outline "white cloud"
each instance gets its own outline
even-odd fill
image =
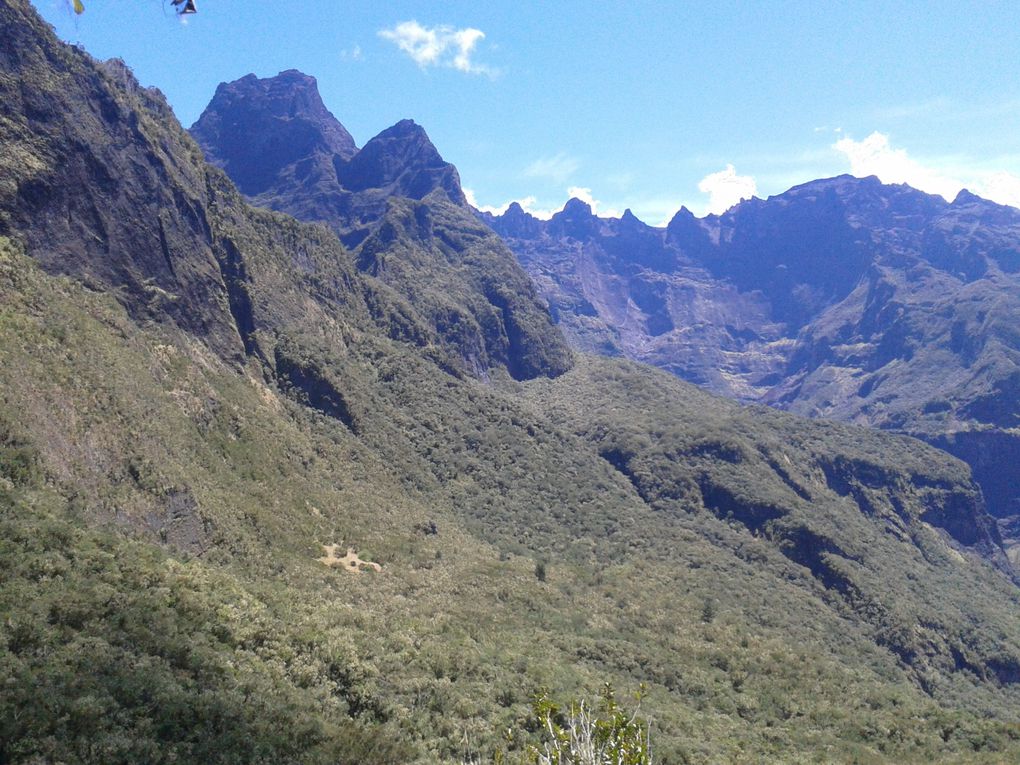
[[[421,69],[425,69],[432,66],[452,68],[466,73],[494,75],[496,70],[472,60],[477,44],[486,36],[481,30],[470,28],[457,29],[447,25],[441,25],[426,27],[413,20],[399,23],[391,29],[380,30],[377,35],[396,44],[398,48],[409,55]]]
[[[567,189],[568,200],[572,198],[576,198],[588,204],[592,209],[593,214],[603,217],[620,218],[622,213],[614,208],[603,208],[601,202],[593,197],[591,188],[574,186]]]
[[[464,187],[463,192],[468,203],[477,210],[499,216],[504,214],[515,201],[527,212],[538,218],[545,220],[549,219],[556,210],[546,210],[536,208],[537,200],[536,196],[531,196],[510,200],[499,206],[481,205],[472,189]]]
[[[549,220],[554,214],[562,209],[562,205],[558,208],[536,208],[537,198],[530,195],[524,198],[513,200],[502,208],[504,213],[512,202],[515,201],[521,206],[524,211],[541,220]]]
[[[593,214],[603,217],[620,217],[621,213],[613,208],[603,208],[601,202],[593,197],[591,188],[573,186],[566,190],[566,197],[562,203],[554,207],[538,207],[538,201],[536,197],[531,195],[521,198],[510,200],[500,206],[480,205],[472,189],[464,188],[463,190],[468,203],[480,211],[498,215],[503,215],[514,202],[520,205],[524,211],[541,220],[548,220],[555,214],[562,210],[567,201],[572,198],[577,198],[591,206]]]
[[[563,184],[579,169],[580,163],[577,159],[562,152],[546,157],[542,157],[529,164],[522,173],[526,177],[542,178],[547,179],[557,184]]]
[[[904,183],[928,193],[939,194],[948,201],[952,201],[961,189],[967,188],[977,195],[998,203],[1020,207],[1020,176],[1004,171],[988,171],[965,166],[957,162],[952,169],[938,168],[911,158],[904,149],[891,147],[888,135],[874,132],[862,141],[856,141],[848,137],[839,140],[832,146],[849,160],[852,174],[859,177],[875,175],[884,183]]]
[[[724,170],[707,175],[698,184],[699,191],[709,195],[708,213],[721,214],[742,200],[752,198],[757,193],[757,185],[753,177],[737,175],[733,165],[728,163]]]
[[[951,201],[963,186],[962,182],[924,165],[909,157],[905,150],[891,147],[888,136],[876,131],[860,142],[846,136],[832,145],[849,160],[852,174],[859,177],[876,176],[884,183],[904,183],[928,193],[938,194]]]
[[[482,212],[486,212],[495,215],[501,215],[506,212],[512,202],[518,200],[512,200],[499,207],[488,205],[481,205],[478,201],[473,189],[466,187],[461,188],[469,205]]]

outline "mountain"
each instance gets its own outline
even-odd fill
[[[548,221],[539,221],[515,206],[501,216],[480,216],[508,242],[539,287],[575,347],[646,361],[711,390],[743,401],[764,403],[798,413],[908,433],[945,449],[970,463],[993,514],[1006,520],[1020,511],[1020,477],[1017,473],[1020,363],[1020,340],[1010,319],[1020,306],[1020,212],[963,192],[951,203],[905,186],[884,185],[874,178],[840,177],[803,184],[779,196],[742,202],[723,215],[699,219],[683,208],[664,230],[646,226],[628,213],[619,219],[600,219],[576,199]]]
[[[467,205],[456,168],[443,160],[423,129],[411,120],[404,120],[371,139],[360,151],[344,126],[324,107],[314,78],[292,69],[262,80],[252,75],[219,86],[210,103],[190,130],[210,163],[225,170],[242,192],[258,205],[289,213],[300,219],[328,222],[351,245],[367,235],[366,226],[384,215],[389,198],[396,196],[420,200],[439,189],[454,205]]]
[[[454,308],[514,282],[521,273],[508,250],[441,189],[417,198],[395,196],[353,250],[326,226],[252,206],[179,125],[158,92],[140,87],[121,62],[102,63],[58,41],[24,0],[0,0],[0,485],[0,762],[170,762],[435,763],[487,758],[502,747],[512,762],[543,735],[528,726],[530,697],[544,687],[556,698],[589,697],[609,681],[625,696],[644,684],[658,761],[1011,761],[1020,754],[1016,731],[1020,683],[1020,595],[966,465],[917,440],[725,401],[650,367],[579,353],[566,368],[546,350],[563,341],[539,302],[505,306],[487,326],[508,345],[471,370],[458,361],[475,329],[456,332],[437,321],[436,294],[408,274],[449,285]],[[513,352],[513,324],[538,350]]]
[[[498,237],[476,220],[465,201],[456,169],[442,158],[421,127],[407,119],[377,135],[358,151],[346,130],[323,106],[314,78],[290,70],[262,81],[252,75],[218,87],[215,96],[190,131],[211,163],[238,177],[238,188],[256,204],[288,213],[302,220],[326,222],[353,251],[355,264],[412,302],[444,349],[447,366],[485,379],[494,365],[505,366],[516,379],[559,374],[571,367],[571,354],[528,278]],[[252,146],[288,146],[287,151],[261,153]],[[254,176],[265,180],[252,185]]]
[[[319,95],[316,80],[295,70],[289,70],[272,79],[260,79],[251,74],[231,84],[221,84],[213,99],[214,109],[208,110],[193,130],[201,144],[222,144],[222,153],[211,162],[229,173],[242,193],[253,196],[266,192],[269,188],[285,184],[295,189],[304,184],[324,183],[319,193],[325,193],[325,181],[335,160],[346,161],[358,151],[354,139],[326,108]]]

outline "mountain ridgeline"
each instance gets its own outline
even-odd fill
[[[590,697],[607,682],[628,694],[644,685],[658,762],[783,761],[1011,761],[1020,756],[1020,596],[997,531],[965,464],[915,439],[726,401],[647,365],[569,351],[560,328],[573,331],[559,302],[559,328],[510,250],[463,202],[454,171],[413,123],[400,123],[360,149],[320,102],[311,79],[294,72],[222,86],[192,139],[157,92],[140,86],[122,62],[102,62],[58,41],[25,0],[0,0],[0,506],[0,762],[147,762],[456,763],[504,754],[513,763],[542,735],[527,725],[531,697],[544,688],[555,698]],[[593,223],[580,209],[564,229]]]
[[[874,178],[839,177],[807,183],[772,198],[744,201],[724,214],[699,219],[683,208],[663,230],[644,225],[628,212],[620,219],[597,218],[585,204],[575,199],[549,221],[539,221],[515,205],[501,216],[481,215],[508,242],[549,303],[560,325],[575,346],[648,362],[716,392],[744,401],[765,403],[810,417],[823,417],[907,433],[945,449],[970,463],[992,512],[1011,528],[1020,509],[1020,441],[1015,433],[1020,420],[1020,338],[1013,319],[1020,309],[1020,211],[963,192],[951,203],[905,186],[884,185]]]

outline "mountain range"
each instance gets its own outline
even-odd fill
[[[522,761],[543,733],[530,722],[530,700],[543,690],[560,699],[591,697],[608,683],[627,696],[643,687],[642,712],[652,717],[657,761],[1008,761],[1020,756],[1020,591],[1001,536],[965,463],[912,437],[728,401],[645,364],[571,350],[582,324],[594,345],[620,341],[594,308],[578,307],[577,322],[534,281],[502,238],[466,204],[456,175],[417,125],[403,121],[359,148],[319,99],[312,79],[296,72],[222,85],[190,135],[157,90],[141,87],[122,61],[101,62],[57,40],[25,0],[0,0],[0,665],[0,762],[463,762],[496,756]],[[810,311],[840,295],[850,277],[822,274],[772,321],[806,326]],[[574,202],[556,224],[576,243],[601,221]],[[650,243],[633,256],[654,264],[658,234],[628,217],[619,221]],[[737,266],[717,281],[749,301]]]
[[[840,177],[806,183],[774,197],[743,201],[724,214],[699,218],[682,208],[663,230],[644,225],[627,211],[620,219],[597,218],[586,204],[576,199],[546,222],[513,205],[501,216],[480,215],[510,244],[574,346],[647,362],[727,397],[766,404],[803,415],[838,420],[913,435],[968,461],[992,511],[1007,532],[1015,527],[1020,506],[1020,388],[1020,339],[1014,323],[1020,312],[1020,211],[962,192],[951,203],[903,185],[884,185],[875,178]]]
[[[1020,339],[1011,326],[1020,306],[1020,212],[962,191],[952,203],[909,187],[881,184],[876,178],[839,177],[807,183],[770,199],[744,201],[723,215],[699,219],[684,207],[663,230],[646,225],[627,210],[620,219],[596,217],[588,204],[574,198],[548,221],[537,219],[514,202],[503,215],[478,214],[512,248],[573,348],[650,363],[726,397],[766,404],[811,417],[833,419],[915,435],[969,463],[992,514],[999,519],[1010,551],[1020,524],[1020,437]],[[313,79],[292,70],[262,81],[252,76],[221,86],[192,131],[211,162],[231,172],[232,158],[245,156],[245,168],[259,167],[267,180],[248,188],[243,173],[231,175],[254,203],[329,224],[351,246],[357,245],[388,194],[419,198],[439,188],[458,206],[466,206],[456,170],[442,159],[421,128],[406,120],[374,138],[361,151],[319,98]],[[290,142],[291,131],[319,137],[312,147]],[[294,153],[265,152],[258,147],[287,143]]]

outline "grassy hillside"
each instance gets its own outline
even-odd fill
[[[458,762],[506,748],[512,760],[535,733],[526,726],[532,696],[593,697],[610,681],[625,699],[643,684],[658,762],[999,762],[1020,756],[1016,667],[1020,664],[1020,594],[1005,571],[987,562],[996,542],[965,466],[919,443],[737,407],[639,366],[583,357],[569,373],[518,382],[509,362],[492,361],[485,381],[463,372],[429,313],[399,294],[409,286],[365,275],[331,232],[246,206],[222,174],[203,165],[177,124],[146,106],[135,84],[119,85],[85,56],[57,45],[23,2],[0,1],[0,22],[13,47],[0,83],[22,95],[4,102],[10,130],[0,140],[39,160],[0,194],[0,557],[0,760],[14,762]],[[142,126],[97,168],[82,158],[101,154],[90,131],[78,132],[44,96],[54,85],[75,109],[102,99],[118,105],[115,123]],[[381,568],[357,573],[322,563],[331,544]],[[400,237],[393,258],[435,257],[444,247]],[[163,168],[156,193],[130,176],[144,167]],[[103,227],[98,241],[77,230],[88,210]],[[466,261],[438,274],[451,284]]]
[[[232,368],[183,331],[134,324],[112,297],[90,292],[70,279],[47,276],[7,245],[3,263],[2,365],[4,406],[4,658],[21,691],[7,698],[11,759],[33,752],[74,761],[132,761],[156,751],[204,761],[311,760],[364,749],[353,761],[452,760],[497,746],[498,731],[526,718],[529,697],[544,686],[560,696],[594,692],[607,679],[627,693],[644,682],[658,750],[664,761],[706,762],[744,756],[796,760],[817,752],[865,761],[955,754],[995,761],[1013,745],[1009,693],[975,671],[907,664],[875,639],[878,633],[772,544],[708,513],[679,514],[642,498],[641,491],[565,421],[555,401],[576,401],[571,385],[611,398],[614,378],[640,393],[641,373],[590,361],[558,381],[530,384],[525,396],[450,377],[395,343],[372,338],[368,349],[348,354],[348,372],[376,377],[358,437],[343,424],[295,401],[251,371]],[[1012,656],[1016,606],[1008,584],[973,555],[953,551],[932,532],[940,564],[921,569],[903,542],[893,549],[907,579],[937,573],[932,592],[998,596],[999,617],[970,609],[994,629],[971,637]],[[383,570],[356,575],[321,565],[322,544],[351,546]],[[657,374],[631,404],[665,395],[675,408],[694,402],[677,421],[707,416],[702,396],[688,389],[671,399]],[[918,673],[934,686],[938,702],[925,694]],[[903,594],[878,585],[887,600]]]

